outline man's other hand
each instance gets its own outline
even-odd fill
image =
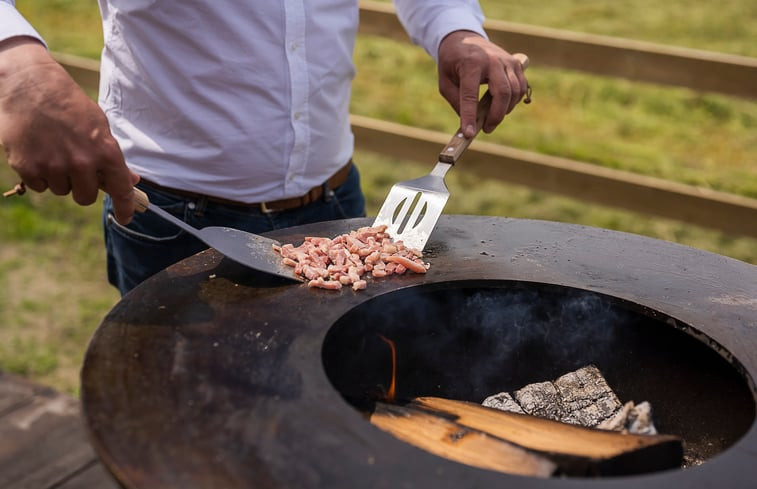
[[[474,32],[466,31],[455,31],[446,36],[440,44],[438,56],[439,84],[439,91],[460,116],[462,129],[466,138],[475,136],[476,115],[480,84],[487,84],[492,97],[492,102],[482,130],[487,133],[491,132],[527,93],[528,85],[524,72],[524,68],[518,58]]]
[[[38,192],[48,190],[57,195],[65,195],[71,192],[74,200],[81,205],[90,205],[96,201],[99,188],[109,193],[113,200],[117,220],[124,225],[130,221],[134,212],[133,186],[140,178],[128,169],[119,146],[110,131],[106,117],[99,107],[72,79],[37,40],[26,37],[14,37],[0,43],[0,139],[5,149],[9,165],[16,171],[27,187]]]

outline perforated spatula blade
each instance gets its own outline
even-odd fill
[[[373,226],[386,225],[388,234],[396,241],[401,240],[408,247],[420,250],[424,248],[442,213],[450,194],[443,178],[474,138],[465,138],[460,128],[439,155],[439,160],[429,175],[397,183],[393,186],[378,213]],[[492,100],[491,94],[487,91],[478,103],[476,135],[482,127]]]
[[[476,131],[471,138],[464,137],[461,127],[455,134],[439,155],[439,160],[430,174],[422,177],[397,183],[393,186],[374,220],[373,226],[386,225],[388,234],[396,241],[402,240],[405,246],[419,250],[423,250],[442,213],[450,194],[444,180],[446,173],[456,162],[482,128],[493,99],[488,89],[479,102],[477,110]],[[514,55],[521,63],[525,70],[530,61],[526,55],[519,53]]]
[[[422,250],[442,213],[450,194],[444,180],[445,174],[453,165],[439,161],[430,174],[419,178],[397,183],[391,189],[376,217],[373,226],[386,225],[388,234],[396,241],[402,240],[406,247]]]

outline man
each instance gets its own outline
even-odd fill
[[[356,0],[287,0],[279,2],[144,0],[99,0],[104,30],[99,106],[90,100],[50,57],[40,36],[16,11],[12,0],[0,0],[0,136],[11,166],[29,189],[62,195],[71,193],[78,204],[89,205],[97,199],[98,188],[107,191],[103,212],[109,279],[123,294],[154,273],[206,246],[150,213],[134,215],[132,188],[136,184],[157,204],[196,227],[223,225],[258,233],[286,226],[365,215],[357,168],[351,163],[353,140],[348,118],[353,48],[358,21],[358,6]],[[494,98],[483,131],[490,132],[526,93],[527,83],[519,61],[484,37],[481,8],[475,0],[395,0],[398,16],[414,42],[422,46],[437,60],[440,92],[459,114],[466,134],[473,135],[480,84],[487,83]]]

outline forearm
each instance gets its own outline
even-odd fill
[[[117,142],[111,135],[106,117],[98,106],[51,56],[39,38],[22,30],[6,28],[7,17],[0,17],[5,34],[11,34],[0,41],[0,142],[4,147],[8,163],[29,189],[41,192],[48,189],[58,195],[72,194],[77,203],[87,206],[96,200],[100,188],[105,190],[113,197],[117,220],[126,224],[134,211],[132,187],[139,177],[128,170]],[[3,9],[12,9],[5,0],[0,0]]]
[[[0,95],[3,91],[1,87],[12,77],[25,67],[36,64],[54,62],[44,45],[36,38],[23,35],[8,38],[0,41]]]

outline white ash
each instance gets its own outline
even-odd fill
[[[488,397],[483,404],[485,406],[505,411],[523,414],[525,413],[519,404],[513,398],[508,392],[502,392],[501,393]]]
[[[553,381],[540,382],[527,385],[511,393],[502,392],[488,397],[481,403],[485,406],[506,411],[537,416],[581,426],[639,434],[658,434],[652,419],[652,409],[650,404],[645,401],[636,405],[632,400],[623,404],[607,383],[596,366],[590,365],[568,373]]]
[[[528,385],[514,392],[514,398],[522,408],[525,413],[536,416],[557,420],[562,420],[564,413],[564,407],[561,401],[559,392],[555,385],[551,382],[542,382]]]
[[[658,433],[656,428],[652,420],[652,409],[650,403],[645,401],[634,406],[629,412],[626,424],[630,433],[653,435]]]
[[[626,425],[629,413],[634,408],[634,404],[631,400],[625,404],[611,416],[596,425],[596,428],[614,431],[622,431]]]

